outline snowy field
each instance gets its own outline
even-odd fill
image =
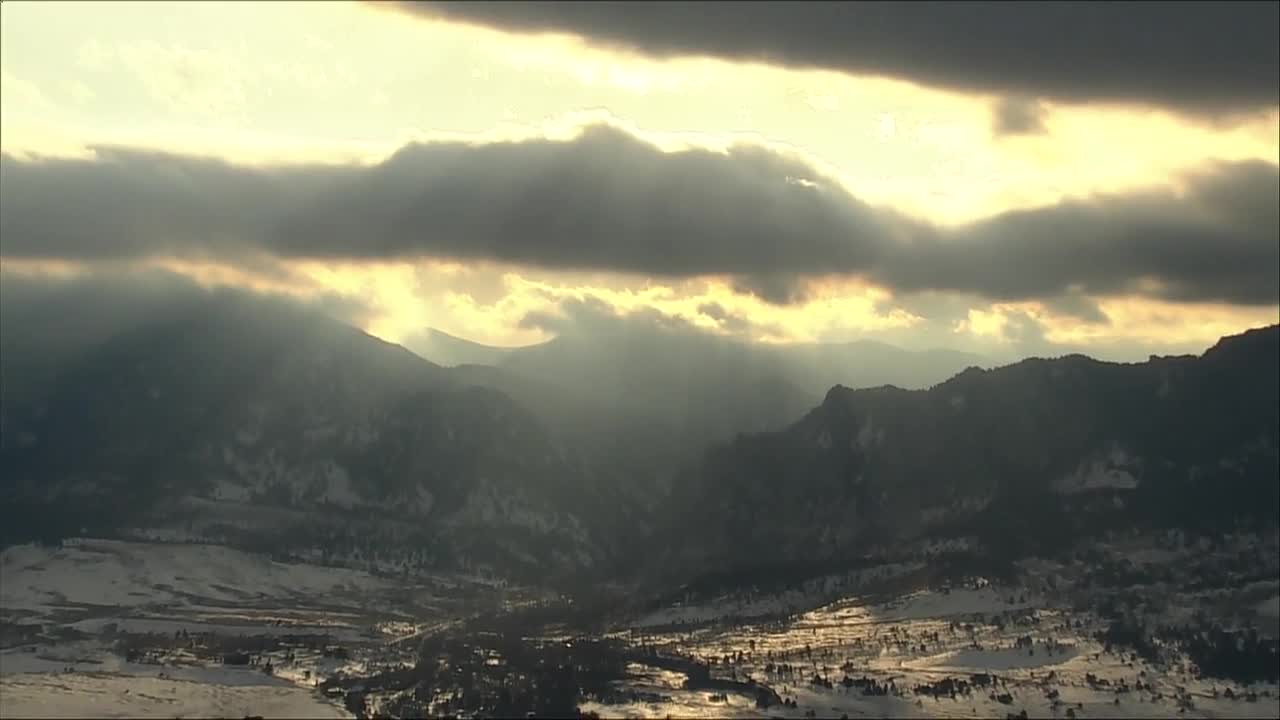
[[[413,637],[420,629],[452,621],[479,597],[493,596],[493,587],[454,577],[389,578],[349,569],[282,562],[218,546],[82,540],[58,548],[27,546],[9,547],[0,556],[0,717],[349,717],[345,709],[318,695],[317,682],[340,672],[363,672],[367,666],[363,649],[385,648],[388,641]],[[253,667],[224,665],[221,649],[242,641],[263,649],[255,654]],[[127,658],[126,647],[160,647]],[[290,638],[309,638],[307,645],[290,642]],[[273,665],[270,674],[262,671],[269,660]]]
[[[693,598],[631,618],[613,636],[709,664],[716,690],[688,690],[683,673],[633,662],[613,704],[585,703],[581,708],[608,717],[1010,717],[1094,718],[1111,717],[1280,717],[1280,687],[1199,679],[1185,657],[1166,654],[1158,665],[1104,648],[1094,637],[1107,624],[1069,592],[1046,589],[1071,582],[1071,568],[1042,562],[1027,566],[1020,586],[994,586],[979,577],[951,587],[919,590],[924,563],[889,564],[814,580],[784,594],[749,592],[699,601]],[[0,717],[349,717],[337,699],[321,696],[322,680],[364,677],[415,659],[419,639],[482,610],[524,602],[518,590],[459,576],[394,577],[349,569],[281,562],[216,546],[92,540],[57,548],[18,546],[0,553]],[[1164,601],[1147,609],[1161,617],[1183,617],[1192,609],[1236,608],[1255,620],[1275,622],[1279,581],[1263,578],[1250,583],[1178,594],[1165,579],[1147,587]],[[774,690],[788,705],[757,709],[750,681]],[[1151,560],[1182,566],[1183,556]]]
[[[126,610],[203,604],[216,607],[234,607],[266,600],[311,603],[322,600],[340,605],[359,593],[376,599],[396,585],[360,571],[272,561],[264,557],[212,545],[139,543],[86,539],[59,549],[29,545],[7,548],[0,556],[0,604],[6,616],[17,614],[50,615],[65,609],[99,609]]]
[[[692,625],[700,619],[729,610],[722,602],[669,609],[667,616],[691,624],[673,631],[653,631],[653,613],[638,620],[636,641],[712,663],[712,677],[766,684],[796,706],[757,709],[748,694],[685,691],[677,680],[656,684],[646,677],[628,680],[621,689],[651,694],[637,703],[583,706],[604,716],[672,717],[1004,717],[1024,711],[1031,717],[1082,718],[1127,717],[1280,718],[1280,688],[1270,685],[1243,686],[1195,678],[1186,663],[1157,667],[1130,656],[1106,652],[1092,635],[1105,625],[1094,616],[1054,605],[1053,599],[1019,588],[980,586],[967,588],[916,592],[886,603],[850,597],[775,623]],[[966,682],[968,688],[954,695],[929,691],[947,678]],[[863,691],[863,684],[843,685],[846,676],[855,681],[869,680],[893,691],[880,694]]]
[[[0,678],[0,718],[130,718],[153,717],[176,718],[238,718],[257,715],[266,718],[338,718],[351,717],[341,708],[323,701],[312,692],[281,680],[270,683],[238,684],[212,673],[202,678],[166,679],[99,672],[8,674]]]
[[[837,598],[844,594],[847,588],[888,581],[921,571],[926,565],[922,562],[885,564],[836,576],[825,576],[809,581],[803,588],[777,593],[725,596],[706,602],[681,604],[656,609],[633,621],[630,626],[637,628],[658,628],[686,624],[697,624],[790,615],[812,606],[817,598]]]

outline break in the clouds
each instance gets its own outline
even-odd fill
[[[397,3],[401,8],[427,16],[484,25],[507,31],[570,33],[596,43],[657,56],[703,56],[894,77],[925,85],[966,92],[1036,97],[1068,102],[1117,102],[1156,105],[1198,115],[1220,116],[1275,107],[1280,96],[1279,4],[1272,2],[952,2],[939,2],[425,2]]]
[[[1002,300],[1055,298],[1081,294],[1136,294],[1170,300],[1272,305],[1280,294],[1280,209],[1280,167],[1264,162],[1221,164],[1186,177],[1180,188],[1069,200],[1055,205],[1005,213],[959,227],[939,226],[861,201],[800,159],[751,145],[666,152],[611,126],[592,126],[572,140],[531,140],[488,143],[438,142],[408,146],[378,165],[260,167],[161,153],[103,150],[93,159],[21,159],[6,155],[0,168],[0,256],[33,259],[123,259],[161,256],[235,258],[267,254],[285,259],[374,260],[423,258],[480,259],[551,269],[592,269],[666,277],[735,276],[756,295],[781,303],[804,296],[794,286],[811,277],[854,275],[895,291],[957,290]]]

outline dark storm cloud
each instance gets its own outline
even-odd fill
[[[1280,206],[1280,167],[1260,162],[1223,164],[1189,179],[1187,193],[1147,192],[1068,201],[1049,207],[1009,212],[944,233],[923,234],[895,249],[894,257],[872,275],[897,290],[940,290],[973,291],[993,299],[1053,298],[1065,294],[1142,294],[1180,301],[1219,301],[1266,306],[1280,300]]]
[[[831,261],[846,269],[869,267],[879,238],[889,235],[896,218],[856,200],[838,188],[816,189],[796,181],[821,179],[803,163],[746,145],[724,154],[699,149],[667,154],[616,129],[598,125],[571,142],[541,140],[480,145],[446,142],[408,146],[376,167],[260,169],[180,156],[112,150],[96,160],[48,160],[27,162],[4,156],[0,186],[5,210],[0,220],[0,254],[18,257],[83,257],[143,256],[154,252],[227,255],[258,248],[286,257],[365,259],[423,256],[488,259],[560,269],[624,270],[670,276],[755,272],[781,261],[791,271],[816,272]],[[795,254],[780,241],[788,235],[800,246]]]
[[[698,313],[715,321],[721,331],[729,333],[735,336],[745,337],[753,328],[757,328],[764,332],[781,334],[781,328],[774,328],[767,325],[759,325],[739,314],[735,313],[717,302],[703,302],[698,308]]]
[[[554,311],[535,311],[527,313],[520,323],[522,327],[540,329],[555,334],[561,341],[561,347],[572,347],[582,351],[582,362],[600,364],[630,364],[650,368],[673,365],[682,368],[698,368],[713,375],[726,368],[742,364],[762,366],[778,362],[775,351],[752,344],[749,336],[752,330],[759,332],[779,332],[780,328],[758,323],[734,313],[717,303],[703,303],[698,312],[718,320],[720,332],[700,327],[686,318],[649,307],[627,310],[617,308],[599,297],[589,294],[582,298],[568,298],[559,300]]]
[[[789,305],[802,302],[810,296],[807,280],[793,273],[772,273],[766,272],[736,277],[731,280],[731,288],[736,292],[752,295],[768,303],[776,305]]]
[[[266,248],[265,237],[283,218],[315,200],[333,173],[328,168],[284,169],[255,169],[203,158],[116,148],[97,148],[94,160],[50,159],[20,160],[7,154],[0,158],[0,197],[5,211],[0,215],[0,255],[15,257],[95,259],[139,258],[158,253],[185,255],[243,254]]]
[[[1043,303],[1048,310],[1054,314],[1073,318],[1089,324],[1110,324],[1110,319],[1102,309],[1094,302],[1088,298],[1078,294],[1069,294],[1054,298],[1045,299]]]
[[[403,2],[395,6],[415,13],[517,32],[558,32],[578,35],[596,43],[658,56],[702,56],[895,77],[925,85],[962,91],[1047,98],[1071,102],[1116,101],[1157,105],[1201,115],[1218,115],[1275,107],[1280,93],[1277,28],[1280,23],[1280,3],[1270,2],[870,2],[468,2]]]
[[[707,302],[699,305],[696,309],[699,313],[720,323],[730,317],[730,312],[719,303],[715,302]]]
[[[526,313],[519,323],[520,328],[539,329],[559,335],[590,339],[594,342],[606,343],[624,338],[633,339],[639,336],[704,335],[704,331],[683,318],[665,313],[653,308],[642,308],[625,313],[597,296],[589,294],[582,298],[569,298],[558,301],[555,312],[533,311]]]
[[[898,291],[942,290],[974,293],[997,300],[1058,298],[1062,296],[1135,293],[1177,300],[1211,300],[1255,305],[1277,303],[1280,259],[1280,168],[1263,162],[1218,165],[1188,179],[1185,194],[1167,191],[1096,197],[1007,213],[956,228],[942,228],[864,203],[799,160],[747,145],[723,153],[699,150],[666,153],[616,129],[597,125],[572,141],[537,140],[479,145],[451,142],[410,145],[377,166],[246,167],[191,157],[113,150],[89,160],[20,160],[6,155],[0,168],[0,257],[57,259],[128,259],[153,255],[208,256],[251,264],[255,257],[367,260],[422,258],[480,259],[555,270],[590,269],[677,278],[711,275],[734,276],[738,286],[777,303],[796,301],[808,279],[833,275],[858,276]]]
[[[753,323],[750,319],[741,314],[735,313],[726,308],[718,302],[705,302],[697,306],[698,313],[715,321],[720,330],[735,336],[744,337],[749,335],[753,329],[772,334],[783,334],[781,328],[768,324]]]

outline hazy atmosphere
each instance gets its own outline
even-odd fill
[[[0,717],[1277,717],[1280,709],[1280,2],[473,2],[3,2],[0,23]]]

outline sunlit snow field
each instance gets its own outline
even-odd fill
[[[652,694],[637,702],[615,704],[587,703],[583,708],[608,716],[645,717],[841,717],[1003,717],[1025,711],[1030,717],[1280,717],[1280,688],[1270,684],[1241,685],[1194,677],[1188,662],[1159,668],[1127,653],[1108,653],[1092,635],[1106,625],[1093,615],[1059,605],[1054,598],[1022,589],[972,586],[944,591],[919,591],[884,603],[850,597],[779,621],[751,624],[769,600],[759,599],[671,607],[636,621],[636,641],[713,662],[712,676],[766,684],[797,705],[760,710],[746,694],[685,691],[677,678],[659,684],[641,676],[626,682],[623,689]],[[992,686],[936,698],[921,687],[949,678],[972,682],[979,675],[990,675]],[[870,695],[840,682],[847,676],[855,680],[866,678],[897,688],[902,694]],[[815,675],[833,684],[831,688],[811,682]],[[659,615],[664,628],[650,631]],[[790,674],[777,671],[781,663],[790,666]],[[673,630],[669,624],[684,621],[687,626]],[[1258,610],[1261,616],[1270,608],[1270,600]]]

